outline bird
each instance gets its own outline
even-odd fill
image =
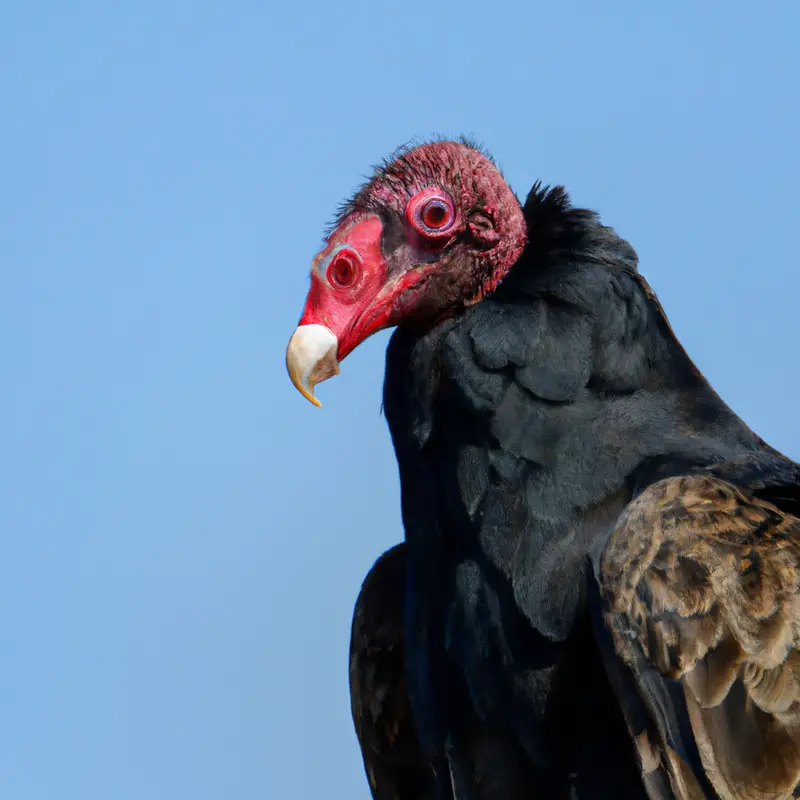
[[[340,372],[340,363],[374,332],[394,327],[386,352],[383,407],[399,469],[404,540],[379,558],[363,583],[353,614],[349,677],[353,717],[371,793],[376,800],[516,800],[524,798],[711,798],[745,800],[796,797],[800,776],[800,465],[762,440],[717,394],[683,348],[639,266],[635,249],[591,210],[574,206],[565,187],[536,183],[521,203],[489,154],[473,141],[465,138],[414,143],[391,154],[341,208],[313,262],[304,311],[286,349],[287,370],[296,389],[317,406],[316,385]]]

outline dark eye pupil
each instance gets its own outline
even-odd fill
[[[332,281],[337,285],[343,287],[348,286],[354,282],[356,271],[354,265],[347,256],[339,256],[331,266],[329,274]]]
[[[435,228],[443,225],[447,217],[447,210],[441,203],[435,202],[428,205],[424,211],[423,216],[423,220],[427,226]]]

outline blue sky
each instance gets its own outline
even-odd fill
[[[800,6],[795,0],[762,3],[618,2],[406,4],[217,2],[41,2],[6,4],[0,18],[0,208],[2,411],[0,610],[2,711],[0,727],[0,796],[20,800],[180,800],[369,797],[349,716],[347,654],[351,609],[362,579],[375,557],[402,536],[395,463],[379,407],[386,333],[374,337],[345,361],[341,377],[319,388],[323,409],[316,410],[292,389],[284,369],[284,347],[299,317],[323,226],[372,163],[415,135],[474,133],[495,154],[513,188],[523,196],[536,178],[568,186],[576,202],[593,208],[632,242],[682,341],[722,396],[770,443],[799,459],[798,278]]]

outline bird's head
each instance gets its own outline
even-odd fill
[[[287,367],[293,383],[303,395],[318,406],[313,386],[339,372],[338,363],[370,335],[387,327],[407,325],[424,329],[490,293],[519,257],[526,243],[526,224],[520,204],[494,163],[478,149],[464,142],[443,141],[418,146],[393,158],[391,162],[376,170],[372,179],[345,205],[322,250],[313,258],[310,288],[300,322],[287,347]]]

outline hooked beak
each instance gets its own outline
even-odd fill
[[[327,327],[317,324],[301,324],[296,329],[289,342],[286,353],[287,369],[292,382],[301,394],[313,404],[319,407],[321,404],[314,395],[315,385],[339,373],[337,354],[339,343],[335,334]]]

